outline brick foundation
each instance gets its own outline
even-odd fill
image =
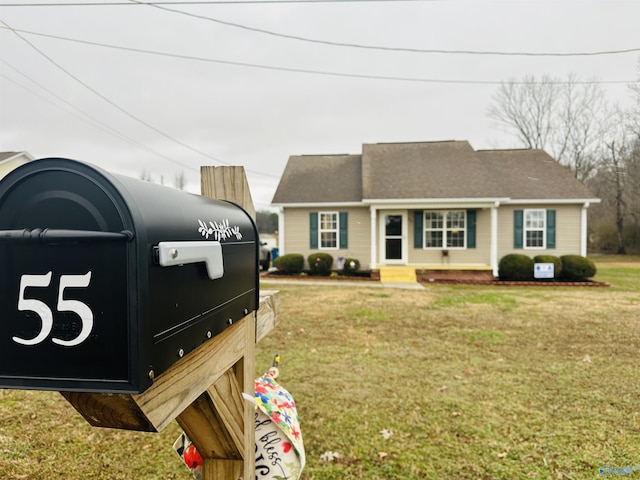
[[[417,269],[416,272],[417,281],[421,283],[438,282],[449,282],[460,283],[466,281],[483,281],[485,282],[494,280],[493,273],[489,270],[440,270]]]

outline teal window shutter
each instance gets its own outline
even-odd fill
[[[546,215],[546,248],[551,249],[556,249],[556,210],[547,210]]]
[[[467,210],[466,214],[467,216],[467,248],[476,248],[476,210]]]
[[[339,247],[343,249],[348,248],[348,212],[339,212],[339,236],[340,234],[339,243]]]
[[[423,248],[423,237],[424,239],[423,230],[424,230],[423,226],[423,222],[424,218],[423,211],[414,211],[414,248]]]
[[[523,210],[514,210],[514,248],[519,249],[523,248],[523,236],[524,232],[523,225]]]
[[[318,249],[318,212],[310,212],[310,249]]]

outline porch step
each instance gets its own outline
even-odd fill
[[[415,267],[399,266],[385,266],[379,268],[380,276],[380,281],[384,283],[400,283],[417,282]]]

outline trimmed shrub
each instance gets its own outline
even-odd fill
[[[319,252],[321,253],[313,253],[307,257],[310,269],[310,275],[328,276],[332,273],[333,257],[329,254]]]
[[[562,261],[562,273],[561,278],[572,281],[583,281],[596,275],[596,267],[593,261],[585,257],[578,255],[567,255],[560,257]]]
[[[534,260],[527,256],[522,254],[510,254],[503,257],[500,261],[498,267],[498,273],[500,280],[515,281],[524,281],[533,280],[534,276]]]
[[[354,258],[347,258],[345,261],[343,269],[343,274],[346,275],[352,275],[356,273],[359,269],[360,267],[360,261]],[[353,266],[350,265],[353,263]]]
[[[303,271],[304,263],[304,256],[301,254],[288,254],[277,257],[274,263],[276,268],[281,272],[285,274],[299,274]]]
[[[557,256],[547,255],[539,255],[534,257],[534,263],[554,263],[554,279],[561,278],[562,266],[562,262],[561,258]]]

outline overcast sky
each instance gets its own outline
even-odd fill
[[[0,151],[27,151],[37,158],[56,156],[86,161],[110,171],[137,177],[144,172],[170,185],[182,172],[187,176],[189,190],[199,192],[199,165],[242,165],[246,168],[256,208],[267,209],[289,155],[360,153],[362,143],[451,140],[468,140],[475,149],[519,147],[514,138],[499,130],[486,113],[501,80],[547,74],[564,79],[572,73],[585,80],[597,78],[602,84],[610,102],[629,103],[626,82],[637,80],[640,55],[640,0],[511,0],[351,1],[209,2],[203,5],[184,4],[136,5],[126,0],[100,0],[101,5],[63,5],[93,0],[0,0]],[[579,56],[532,56],[446,53],[428,53],[424,50],[550,53],[606,52],[637,49],[631,53]]]

